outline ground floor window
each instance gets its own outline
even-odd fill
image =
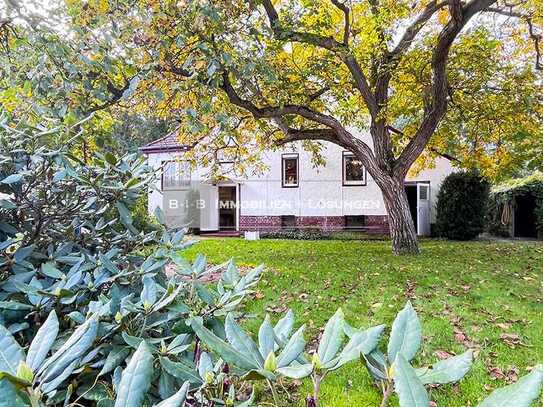
[[[163,162],[162,185],[162,190],[170,190],[185,189],[190,187],[190,164],[188,161],[177,160],[171,161]]]

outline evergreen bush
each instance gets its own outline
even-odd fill
[[[474,172],[457,172],[451,174],[445,178],[438,194],[436,228],[438,236],[456,240],[470,240],[475,238],[484,230],[486,210],[487,206],[490,187],[488,182],[478,174]]]

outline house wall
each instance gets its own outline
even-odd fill
[[[327,143],[322,153],[326,161],[326,166],[314,167],[311,161],[311,155],[298,146],[288,147],[281,151],[267,152],[262,155],[262,159],[268,168],[267,172],[238,180],[241,207],[239,213],[239,228],[243,230],[266,229],[280,229],[282,215],[295,215],[297,227],[316,227],[329,230],[342,229],[344,225],[344,215],[366,215],[366,221],[377,234],[388,231],[386,211],[381,193],[377,185],[370,175],[366,173],[366,186],[342,186],[342,147]],[[415,176],[406,178],[406,182],[430,182],[430,214],[431,222],[435,222],[435,210],[436,198],[441,182],[453,169],[449,161],[445,159],[436,159],[435,168],[423,170]],[[191,174],[192,185],[190,191],[168,191],[163,194],[160,190],[160,178],[149,195],[149,211],[152,212],[156,206],[165,207],[168,199],[175,197],[183,202],[189,195],[193,198],[198,197],[199,184],[206,181],[207,170],[198,167]],[[294,188],[282,188],[282,154],[289,154],[294,152],[299,154],[299,186]],[[182,152],[148,154],[149,164],[156,168],[164,161],[182,157]],[[197,211],[192,208],[194,214],[191,219],[197,224]],[[183,222],[173,219],[172,223]]]

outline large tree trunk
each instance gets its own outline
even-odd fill
[[[405,190],[403,179],[400,180],[387,176],[376,180],[381,189],[383,196],[386,210],[387,210],[393,253],[398,255],[411,254],[419,254],[419,248],[415,226],[411,214],[409,204]]]

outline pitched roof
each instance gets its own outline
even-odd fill
[[[156,153],[172,151],[179,151],[186,150],[188,146],[179,143],[178,138],[178,130],[174,130],[174,131],[165,136],[143,146],[138,149],[144,153]]]

